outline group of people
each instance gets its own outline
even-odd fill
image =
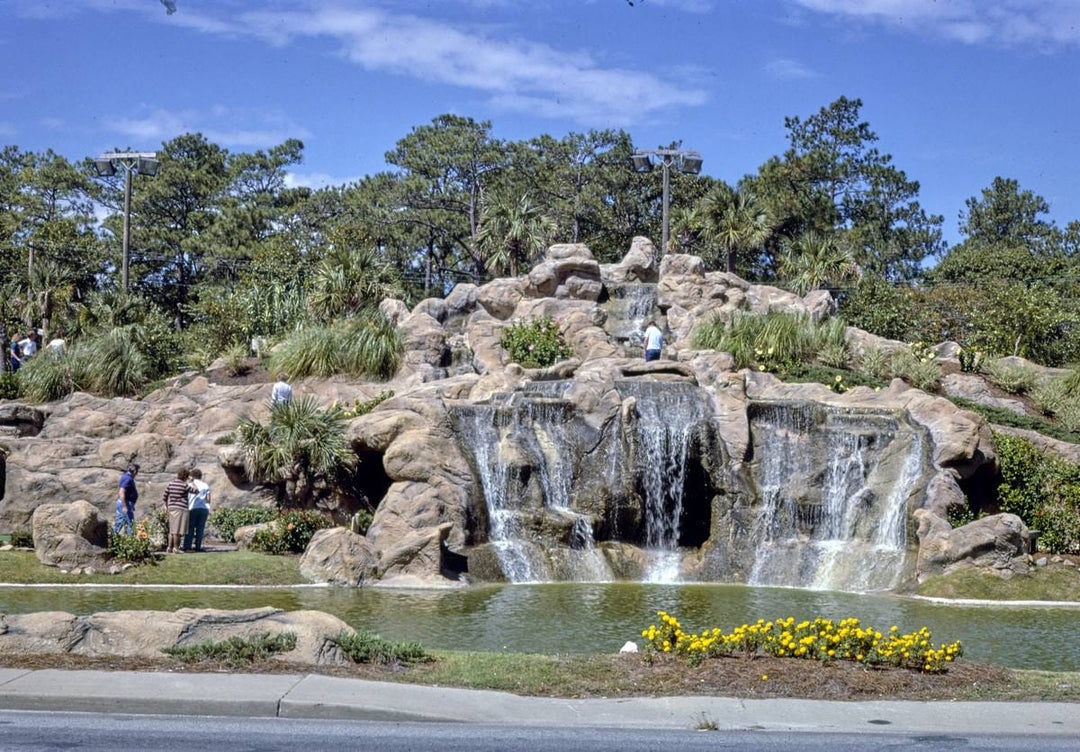
[[[29,329],[21,340],[17,334],[11,339],[8,352],[9,364],[11,372],[17,372],[22,365],[36,355],[39,351],[39,332],[33,329]],[[66,346],[62,331],[58,331],[45,347],[46,350],[62,353]]]
[[[168,517],[167,553],[180,553],[192,550],[203,552],[203,538],[207,519],[210,513],[211,491],[198,468],[189,469],[185,467],[179,469],[175,478],[166,486],[162,498]],[[114,532],[132,534],[134,528],[135,506],[139,496],[136,481],[139,470],[138,463],[130,463],[119,479]]]

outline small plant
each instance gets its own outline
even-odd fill
[[[0,399],[13,400],[19,398],[19,381],[16,374],[9,372],[2,372],[0,375]]]
[[[383,402],[394,396],[394,390],[384,390],[371,399],[366,401],[362,401],[358,398],[354,400],[351,408],[342,408],[342,416],[345,418],[352,418],[361,416],[370,412]]]
[[[550,366],[560,360],[564,360],[572,356],[572,350],[566,342],[556,323],[549,317],[538,318],[515,321],[504,330],[500,344],[514,362],[525,368],[540,368]]]
[[[47,350],[25,363],[17,374],[19,390],[29,401],[43,403],[61,399],[76,390],[77,385],[70,358],[66,355]]]
[[[889,355],[882,349],[875,347],[868,347],[862,353],[857,360],[856,365],[856,370],[864,376],[877,380],[884,380],[889,374]]]
[[[240,527],[268,522],[274,519],[276,512],[272,508],[249,506],[238,508],[219,508],[214,510],[208,519],[208,523],[217,533],[221,540],[228,542],[235,542],[235,531]]]
[[[1030,397],[1040,411],[1046,416],[1055,416],[1070,399],[1063,380],[1059,378],[1045,378],[1038,382],[1036,386],[1030,391]]]
[[[978,350],[971,348],[961,348],[957,353],[961,371],[965,373],[978,373],[981,369],[985,358],[985,354]]]
[[[108,539],[107,549],[111,555],[123,561],[137,564],[151,559],[154,554],[146,520],[142,520],[137,525],[133,534],[111,532]]]
[[[251,543],[252,550],[270,554],[279,555],[294,553],[303,553],[311,539],[318,530],[332,526],[331,520],[322,514],[309,510],[289,509],[279,511],[270,525],[257,531]]]
[[[966,503],[956,503],[948,506],[946,510],[947,520],[953,528],[957,528],[972,522],[976,519],[974,512]]]
[[[380,312],[367,312],[350,319],[327,326],[309,325],[293,332],[270,357],[269,370],[273,372],[285,372],[295,379],[310,376],[328,376],[339,374],[388,378],[395,373],[400,363],[403,351],[403,343],[400,333]]]
[[[220,436],[219,436],[214,439],[213,443],[220,446],[227,445],[233,445],[236,441],[236,437],[235,432],[229,432]]]
[[[34,548],[34,543],[32,532],[24,529],[11,531],[9,543],[14,547],[19,548]]]
[[[720,729],[717,721],[706,713],[703,710],[699,715],[694,717],[694,726],[695,730],[704,731],[716,731]]]
[[[224,356],[226,372],[229,376],[236,377],[243,376],[250,372],[251,368],[248,358],[248,348],[242,344],[234,344],[225,351]]]
[[[835,393],[842,394],[848,391],[849,387],[845,382],[842,375],[837,374],[829,384],[829,388]]]
[[[373,520],[373,515],[370,511],[362,509],[353,514],[350,519],[350,530],[354,533],[365,536]]]
[[[825,345],[819,352],[817,358],[822,364],[829,367],[841,369],[847,367],[850,357],[849,349],[845,341],[841,343],[830,343]]]
[[[910,352],[898,351],[891,355],[889,368],[893,373],[917,388],[926,391],[935,391],[940,384],[942,373],[940,365],[937,361],[934,352],[921,343],[913,343]]]
[[[163,508],[157,507],[148,512],[145,523],[149,538],[151,547],[156,550],[164,549],[167,545],[169,524],[168,512]]]
[[[183,364],[188,368],[201,372],[206,371],[214,360],[213,354],[206,346],[196,346],[184,352],[183,359]]]
[[[403,642],[397,643],[386,640],[378,635],[368,632],[342,632],[334,637],[333,641],[338,645],[349,659],[356,663],[391,664],[410,665],[434,661],[433,657],[427,653],[419,642]]]
[[[1025,394],[1030,392],[1034,389],[1037,379],[1036,372],[1031,368],[1023,365],[1010,363],[1004,360],[991,360],[984,366],[988,379],[994,384],[1006,392],[1013,394]]]
[[[244,666],[270,658],[275,655],[289,652],[295,649],[297,641],[296,634],[287,632],[271,636],[268,631],[251,637],[233,636],[221,641],[209,641],[187,646],[179,646],[161,649],[163,653],[184,663],[216,662],[234,668]]]

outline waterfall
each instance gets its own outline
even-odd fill
[[[638,449],[636,454],[637,470],[644,499],[644,540],[652,561],[645,579],[654,582],[675,582],[678,578],[680,557],[677,549],[680,536],[680,521],[683,514],[687,459],[695,430],[706,418],[705,407],[695,387],[681,383],[654,383],[627,381],[617,383],[620,393],[636,398],[637,417],[633,437]]]
[[[569,568],[569,579],[584,581],[608,581],[614,578],[595,544],[591,520],[571,509],[571,490],[576,449],[566,427],[572,405],[560,399],[569,382],[537,382],[525,390],[502,396],[501,404],[479,405],[457,409],[459,429],[474,460],[489,520],[488,536],[504,574],[512,583],[551,581],[555,547],[529,533],[524,524],[540,515],[565,520],[569,541],[565,551],[557,551]],[[534,475],[542,496],[542,510],[526,509],[506,456],[507,451],[523,455],[515,458]]]
[[[615,339],[627,343],[631,348],[639,349],[642,345],[645,326],[649,319],[657,316],[657,285],[650,283],[634,283],[608,287],[612,298],[606,305],[608,314],[605,326],[608,333]]]
[[[907,501],[922,471],[922,440],[918,432],[901,430],[894,420],[883,416],[851,415],[806,407],[773,405],[762,408],[752,422],[756,451],[760,453],[758,475],[761,508],[752,534],[757,548],[748,584],[780,585],[861,592],[894,588],[902,573],[907,546]],[[813,469],[823,467],[819,498],[815,498]]]

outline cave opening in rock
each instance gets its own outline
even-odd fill
[[[384,469],[383,460],[383,452],[359,447],[355,452],[354,468],[348,479],[347,493],[355,502],[355,510],[366,509],[374,511],[385,496],[393,482]]]
[[[712,512],[712,501],[716,493],[709,473],[701,459],[702,446],[695,442],[688,453],[686,466],[683,476],[682,508],[678,526],[678,547],[700,547],[710,536]]]

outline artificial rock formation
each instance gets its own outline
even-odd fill
[[[120,565],[112,559],[106,548],[108,524],[95,507],[83,499],[69,504],[44,504],[35,509],[32,522],[33,537],[36,556],[41,563],[73,572],[96,571],[119,571]]]
[[[105,657],[162,659],[162,649],[192,646],[207,642],[220,642],[232,637],[251,638],[264,634],[275,636],[285,633],[295,634],[297,640],[294,650],[273,656],[273,660],[302,665],[341,665],[349,662],[333,639],[338,635],[354,631],[336,616],[317,611],[287,611],[266,607],[236,611],[185,608],[174,611],[112,611],[79,616],[62,612],[46,612],[0,615],[0,655],[68,654],[89,657]]]
[[[348,585],[442,586],[479,580],[605,580],[618,578],[712,580],[864,590],[903,587],[966,558],[987,563],[977,544],[939,542],[950,530],[946,510],[979,489],[994,468],[994,448],[985,420],[898,381],[879,391],[858,387],[840,396],[819,384],[785,384],[767,374],[736,370],[727,353],[693,350],[690,335],[698,324],[714,316],[790,312],[821,320],[833,310],[831,295],[820,290],[803,297],[708,270],[696,256],[673,254],[661,258],[651,241],[637,237],[621,263],[600,265],[584,244],[556,245],[526,275],[455,287],[445,298],[424,299],[410,310],[402,301],[384,300],[379,309],[399,328],[407,348],[402,367],[389,384],[357,384],[343,378],[297,384],[323,401],[366,399],[389,387],[396,395],[347,425],[357,468],[351,490],[377,506],[365,537],[341,529],[319,532],[302,561],[302,572],[313,580]],[[187,376],[141,400],[104,400],[80,394],[41,409],[40,425],[32,412],[9,418],[6,492],[0,507],[0,526],[20,527],[43,499],[90,498],[108,514],[118,471],[132,458],[144,464],[139,483],[152,500],[178,466],[203,466],[219,504],[236,505],[268,500],[245,475],[243,456],[234,446],[214,444],[245,416],[262,417],[269,385],[225,387]],[[554,319],[575,356],[546,369],[525,369],[511,362],[499,342],[511,321],[539,316]],[[641,332],[650,319],[665,331],[664,360],[641,362]],[[343,521],[359,501],[338,489],[324,489],[318,504]],[[853,353],[907,347],[851,328],[846,337]],[[988,531],[1002,552],[1023,543],[1004,525]]]

